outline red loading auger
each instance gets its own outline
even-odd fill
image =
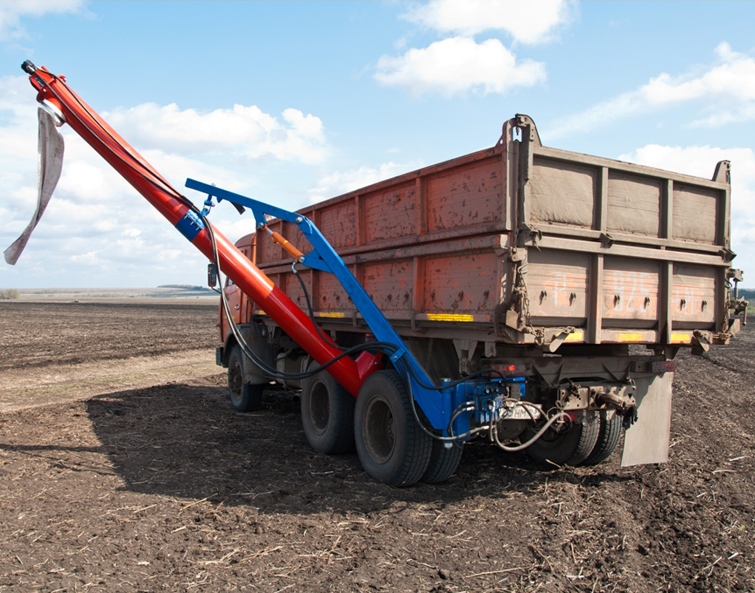
[[[69,88],[64,77],[52,74],[44,66],[37,68],[27,60],[22,67],[30,76],[30,82],[38,92],[37,101],[57,112],[68,125],[75,131],[198,249],[209,259],[213,259],[212,243],[208,231],[188,200],[177,191],[85,102]],[[320,364],[329,362],[342,352],[320,337],[311,319],[253,263],[247,258],[221,233],[213,225],[212,229],[217,247],[219,268],[230,278],[298,344]],[[376,357],[368,352],[362,352],[355,360],[345,356],[328,367],[328,371],[350,393],[356,397],[363,382],[370,373],[379,368]]]

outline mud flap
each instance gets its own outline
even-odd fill
[[[637,401],[638,420],[627,430],[626,429],[621,467],[644,464],[661,463],[667,462],[669,449],[673,372],[667,372],[661,376],[635,379],[637,388],[634,395]]]
[[[38,111],[39,122],[38,145],[39,160],[38,171],[38,196],[36,210],[30,222],[19,238],[3,252],[6,263],[15,265],[43,214],[52,196],[61,174],[64,150],[64,143],[62,135],[57,131],[54,118],[41,107]]]

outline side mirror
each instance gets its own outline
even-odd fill
[[[218,273],[217,266],[213,263],[209,263],[207,270],[207,283],[210,288],[215,288],[218,283]]]

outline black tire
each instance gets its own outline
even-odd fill
[[[427,468],[420,481],[429,484],[435,484],[447,481],[456,471],[459,465],[463,451],[463,443],[452,443],[452,448],[446,448],[445,442],[433,439],[430,460]]]
[[[339,454],[351,452],[354,448],[354,421],[355,399],[325,370],[302,381],[301,402],[301,415],[304,432],[308,442],[315,451],[327,454]],[[315,361],[309,367],[319,366]]]
[[[237,345],[232,348],[228,362],[228,386],[230,394],[230,399],[233,406],[238,412],[245,413],[260,410],[262,407],[262,397],[265,386],[264,384],[251,384],[243,382],[243,355],[240,347]]]
[[[397,373],[391,370],[381,370],[370,375],[363,384],[356,402],[354,427],[356,448],[361,464],[368,475],[391,486],[409,486],[420,480],[428,466],[432,450],[433,439],[423,431],[416,421],[412,408],[413,404],[403,382]]]
[[[594,466],[608,459],[614,451],[618,445],[624,432],[623,421],[623,417],[616,413],[608,420],[606,411],[600,411],[600,429],[596,445],[590,454],[581,464],[585,466]]]
[[[550,462],[559,465],[576,465],[582,463],[593,451],[597,443],[600,427],[598,418],[589,418],[580,424],[574,424],[564,432],[559,433],[554,430],[549,430],[539,439],[525,450],[533,460],[541,462]],[[525,439],[530,438],[536,433],[531,428],[524,435]]]

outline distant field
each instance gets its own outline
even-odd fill
[[[216,302],[218,297],[217,293],[203,287],[182,288],[169,286],[171,287],[121,288],[57,288],[19,289],[19,301],[30,302],[106,302],[110,303],[168,301],[175,303],[190,302],[194,304],[207,304]]]

